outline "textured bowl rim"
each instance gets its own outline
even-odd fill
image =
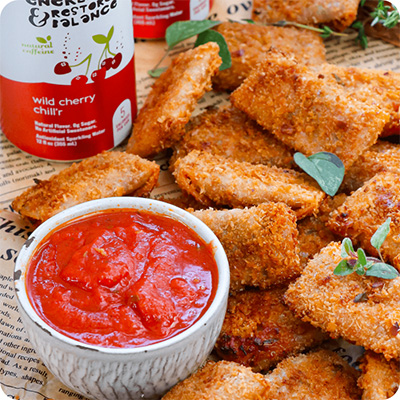
[[[199,219],[185,210],[165,202],[148,198],[132,197],[113,197],[89,201],[69,208],[59,213],[47,220],[34,230],[23,246],[17,258],[14,270],[14,283],[15,291],[19,303],[29,318],[44,332],[66,344],[77,348],[90,350],[112,355],[130,355],[148,353],[159,351],[178,344],[187,340],[209,322],[220,309],[228,295],[230,278],[228,261],[224,250],[219,240],[209,227]],[[32,255],[42,240],[52,231],[64,223],[88,214],[109,210],[110,209],[122,209],[145,210],[159,214],[163,214],[181,222],[193,230],[207,243],[211,244],[213,248],[218,271],[218,284],[214,299],[202,317],[191,326],[182,332],[161,342],[140,347],[126,348],[110,348],[87,344],[68,337],[49,326],[35,311],[28,297],[26,289],[26,272]]]

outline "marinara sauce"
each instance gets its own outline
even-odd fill
[[[107,347],[138,347],[160,342],[178,334],[194,324],[205,312],[215,296],[218,278],[218,272],[211,245],[205,243],[198,235],[185,225],[168,217],[144,211],[134,211],[125,209],[97,213],[72,221],[51,232],[44,240],[31,259],[27,274],[27,285],[28,295],[35,310],[51,327],[67,336],[82,342]]]

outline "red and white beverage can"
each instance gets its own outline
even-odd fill
[[[137,111],[134,63],[134,45],[131,3],[127,0],[4,0],[0,6],[0,118],[1,128],[8,139],[22,150],[32,155],[49,160],[70,161],[86,158],[117,146],[130,134],[133,120]]]
[[[203,20],[207,18],[211,7],[211,0],[132,0],[133,19],[135,35],[136,38],[147,39],[157,39],[164,38],[166,29],[174,22],[186,20]]]

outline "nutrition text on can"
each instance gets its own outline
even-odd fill
[[[45,159],[63,161],[79,160],[112,148],[119,144],[130,134],[133,120],[136,114],[136,95],[134,65],[134,45],[131,3],[126,0],[5,0],[0,6],[0,118],[1,128],[9,140],[23,151]]]

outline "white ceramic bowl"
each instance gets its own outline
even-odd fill
[[[185,378],[204,362],[211,351],[220,332],[226,309],[229,286],[229,267],[225,253],[218,239],[206,225],[188,212],[166,203],[150,199],[126,197],[124,198],[110,198],[92,201],[75,206],[56,215],[39,226],[24,245],[17,259],[14,276],[16,293],[21,317],[34,349],[51,372],[67,386],[85,396],[98,400],[157,399],[176,383]],[[37,246],[48,233],[67,221],[89,213],[116,208],[146,210],[165,215],[182,222],[194,230],[204,240],[215,248],[215,258],[218,268],[218,286],[214,300],[203,316],[192,326],[176,336],[156,344],[135,348],[107,348],[82,343],[63,335],[52,328],[41,319],[33,308],[28,298],[26,288],[26,270],[30,259]]]

